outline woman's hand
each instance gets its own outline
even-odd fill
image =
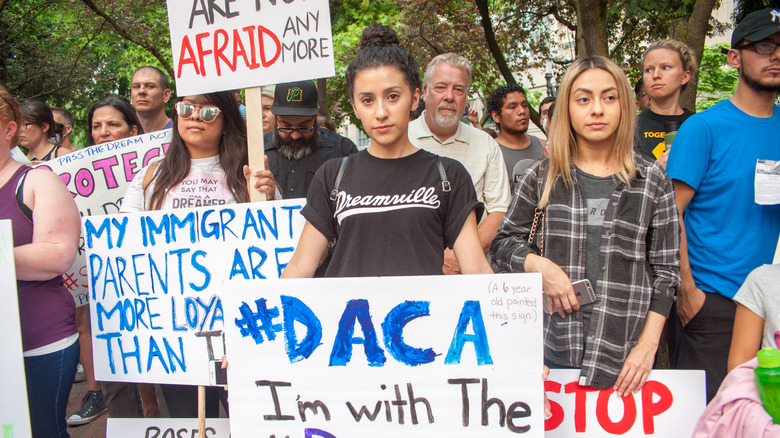
[[[645,343],[640,341],[631,350],[615,383],[613,388],[618,396],[625,396],[629,393],[635,392],[641,389],[645,383],[652,367],[657,349],[657,344]]]
[[[543,286],[543,290],[546,296],[546,304],[550,313],[557,312],[561,317],[565,317],[565,312],[570,313],[574,310],[579,310],[580,306],[568,275],[556,264],[548,259],[534,254],[529,254],[526,258],[526,272],[538,272],[542,274]]]
[[[253,173],[247,164],[243,168],[243,172],[248,184],[248,190],[252,190],[250,181],[252,176],[253,176],[257,179],[254,185],[254,189],[266,195],[266,200],[275,200],[276,184],[272,173],[269,169],[269,160],[267,156],[264,156],[265,170],[259,170]]]

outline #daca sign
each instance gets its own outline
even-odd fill
[[[543,408],[541,278],[540,274],[496,274],[486,275],[296,279],[254,281],[233,280],[224,283],[222,294],[225,313],[229,364],[231,435],[238,438],[262,436],[344,438],[352,437],[513,436],[519,433],[533,437],[544,437],[544,413]]]
[[[176,78],[177,95],[182,96],[315,78],[334,76],[335,70],[328,0],[167,0],[169,23]]]
[[[223,330],[224,315],[219,290],[222,281],[232,279],[273,279],[278,277],[292,255],[305,221],[299,212],[303,205],[303,199],[259,203],[86,217],[82,219],[82,233],[86,250],[95,372],[96,380],[201,385],[209,385],[209,366],[212,359],[220,359],[224,353]]]

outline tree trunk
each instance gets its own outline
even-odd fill
[[[696,0],[693,11],[688,19],[680,19],[674,22],[673,24],[671,37],[677,39],[686,43],[693,49],[696,59],[697,66],[701,63],[707,33],[709,30],[709,21],[712,15],[716,0]],[[692,76],[680,97],[680,105],[685,109],[695,110],[695,105],[697,92],[698,76],[698,70]]]
[[[578,0],[574,3],[576,8],[578,29],[577,35],[578,39],[578,57],[599,55],[604,56],[609,56],[608,41],[608,35],[606,19],[608,6],[606,0]]]
[[[328,105],[327,94],[327,78],[320,78],[316,80],[318,96],[319,115],[321,115],[330,121],[331,118]]]

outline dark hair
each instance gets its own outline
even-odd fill
[[[539,107],[539,113],[541,113],[542,109],[542,107],[548,103],[552,102],[553,104],[556,100],[556,97],[552,96],[547,96],[540,102]],[[548,115],[548,119],[549,121],[549,117]]]
[[[421,88],[418,63],[404,48],[400,47],[396,32],[392,28],[374,23],[364,29],[361,38],[359,51],[345,71],[348,99],[353,102],[354,80],[358,72],[368,69],[374,69],[385,66],[395,67],[403,73],[412,92]]]
[[[117,96],[108,96],[95,103],[89,110],[87,119],[88,147],[96,144],[94,139],[91,134],[93,118],[94,113],[98,108],[109,106],[120,112],[124,120],[129,127],[136,126],[138,135],[145,133],[132,105],[125,100]]]
[[[134,72],[132,76],[134,77],[136,73],[142,70],[146,69],[153,70],[158,76],[159,80],[159,84],[163,91],[164,90],[169,89],[169,80],[167,76],[163,71],[156,67],[150,65],[146,65],[138,68]]]
[[[547,118],[549,122],[547,123],[550,123],[552,120],[553,114],[556,106],[556,102],[553,102],[551,106],[548,109],[548,113]],[[549,124],[547,125],[550,126]]]
[[[44,124],[48,125],[48,129],[45,131],[49,141],[54,144],[59,144],[64,127],[60,123],[59,125],[55,122],[50,108],[45,104],[39,101],[26,100],[19,103],[19,109],[22,116],[22,119],[39,126],[43,129]]]
[[[495,89],[490,95],[487,100],[486,110],[492,117],[492,112],[494,111],[499,115],[501,115],[503,105],[507,95],[514,92],[520,92],[525,96],[525,91],[522,86],[515,84],[506,84]],[[496,121],[496,125],[500,128],[500,124]]]
[[[642,77],[640,77],[636,84],[634,88],[634,92],[635,96],[638,96],[641,90],[644,86],[644,81]]]
[[[232,90],[203,94],[209,103],[218,107],[223,115],[223,131],[218,148],[220,164],[226,175],[226,182],[237,202],[249,202],[249,196],[246,179],[243,173],[243,167],[248,161],[246,125],[239,111]],[[150,201],[150,209],[157,210],[162,209],[163,201],[169,190],[184,180],[190,171],[191,159],[190,154],[178,131],[178,115],[173,118],[173,128],[170,146],[158,169],[155,185]],[[181,96],[178,101],[182,100]]]

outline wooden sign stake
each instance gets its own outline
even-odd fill
[[[264,170],[264,144],[262,122],[262,87],[245,88],[247,124],[247,132],[248,164],[253,174],[260,170]],[[249,194],[251,202],[260,202],[266,200],[266,195],[254,189],[257,179],[252,175],[249,182]]]

